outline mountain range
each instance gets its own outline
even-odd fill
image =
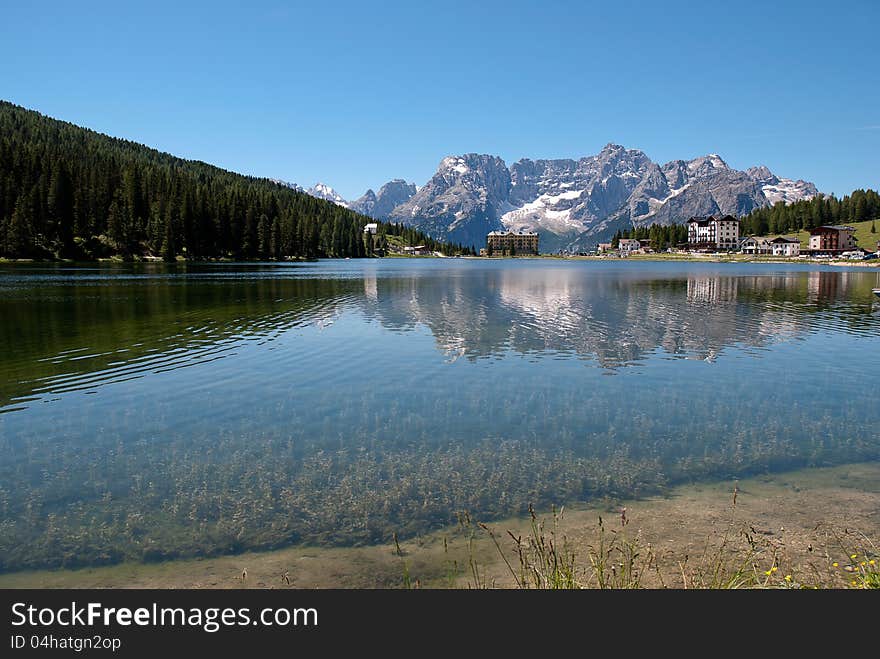
[[[659,164],[640,151],[609,143],[596,155],[573,159],[534,160],[522,159],[509,166],[498,156],[473,153],[443,158],[434,176],[421,188],[398,178],[388,182],[376,192],[369,190],[356,201],[347,201],[323,182],[303,191],[369,216],[413,226],[438,239],[480,247],[489,231],[502,229],[539,231],[542,252],[584,249],[611,237],[618,229],[686,221],[690,216],[717,214],[745,215],[757,208],[781,202],[790,203],[819,194],[814,183],[779,177],[763,165],[742,171],[733,169],[717,154]]]

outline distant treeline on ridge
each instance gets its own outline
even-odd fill
[[[59,258],[90,259],[115,256],[130,258],[152,256],[171,261],[181,256],[190,259],[267,259],[371,256],[389,243],[386,236],[398,235],[405,244],[420,245],[449,254],[463,250],[440,242],[412,228],[380,222],[377,236],[364,236],[363,227],[373,219],[266,179],[240,175],[197,161],[188,161],[126,140],[113,138],[0,100],[0,256],[11,258]]]
[[[779,202],[770,207],[756,209],[740,219],[741,235],[758,235],[781,234],[806,230],[825,225],[836,225],[861,222],[880,217],[880,195],[872,189],[864,190],[858,189],[840,199],[832,195],[818,195],[808,200],[803,200],[788,204]]]
[[[802,200],[789,204],[780,201],[769,207],[759,208],[740,218],[740,236],[761,236],[802,231],[825,225],[835,225],[861,222],[880,218],[880,194],[871,189],[858,189],[840,199],[832,195],[819,195],[808,200]],[[627,230],[618,230],[612,241],[612,246],[616,248],[620,238],[631,238],[651,241],[653,250],[661,250],[687,241],[687,218],[682,218],[682,223],[634,227]]]

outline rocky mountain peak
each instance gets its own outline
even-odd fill
[[[627,151],[624,146],[611,142],[609,142],[601,149],[599,154],[597,154],[601,157],[605,154],[615,154]]]
[[[416,191],[416,187],[414,184],[408,183],[403,179],[393,179],[382,186],[379,191],[378,196],[383,197],[393,196],[398,197],[404,197],[408,200]]]
[[[759,183],[772,184],[777,184],[779,180],[764,164],[756,167],[751,167],[746,170],[746,174],[751,178]]]
[[[696,158],[687,162],[687,167],[688,173],[691,177],[704,178],[709,177],[720,171],[730,170],[729,166],[721,157],[716,154],[708,154],[708,155]]]
[[[336,192],[333,188],[321,182],[317,182],[314,186],[305,191],[309,194],[314,197],[331,201],[343,207],[348,207],[348,204],[343,197]]]

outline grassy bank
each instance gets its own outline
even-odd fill
[[[880,585],[877,569],[880,520],[880,464],[867,463],[770,475],[738,481],[683,486],[671,490],[667,496],[624,501],[606,500],[599,505],[570,508],[561,513],[546,511],[484,525],[462,512],[458,525],[404,542],[361,547],[329,548],[298,546],[274,551],[150,564],[128,564],[79,570],[33,571],[0,575],[0,588],[127,588],[394,588],[398,587],[469,588],[561,587],[706,588],[743,587],[774,588],[848,588]]]
[[[870,220],[866,221],[853,223],[841,223],[855,229],[854,236],[857,245],[873,251],[880,240],[880,233],[874,232],[870,232],[873,224],[876,229],[875,220]],[[808,248],[810,235],[808,230],[802,230],[800,231],[782,235],[791,235],[797,237],[800,241],[802,248]],[[774,235],[768,237],[776,237]]]

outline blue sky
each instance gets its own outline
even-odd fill
[[[512,162],[520,158],[578,157],[595,153],[609,141],[640,149],[658,163],[716,152],[737,169],[764,163],[779,175],[815,181],[821,191],[845,194],[858,187],[880,187],[880,48],[877,41],[880,6],[875,0],[824,2],[599,2],[393,2],[148,2],[134,8],[123,2],[0,2],[0,98],[106,133],[244,173],[285,179],[308,186],[321,179],[350,199],[397,176],[423,185],[444,155],[468,152],[492,153]]]

